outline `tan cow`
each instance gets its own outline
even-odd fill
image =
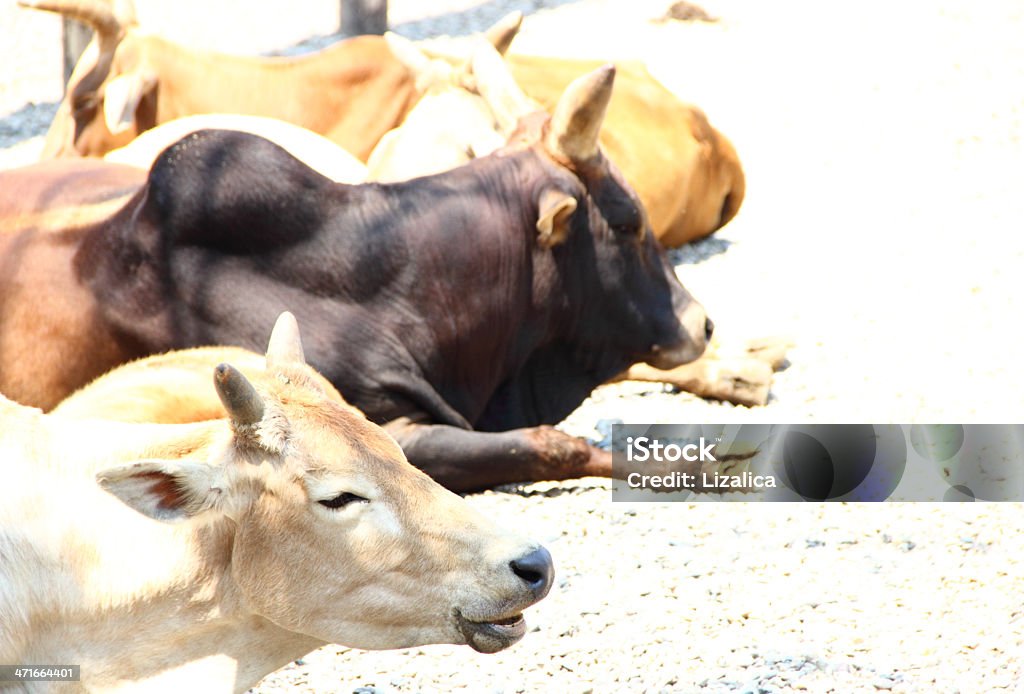
[[[228,417],[187,425],[136,424],[51,415],[0,398],[0,457],[5,492],[0,514],[0,626],[0,663],[81,664],[81,689],[139,691],[245,691],[267,673],[327,642],[368,649],[404,648],[431,643],[467,644],[480,652],[494,652],[514,644],[526,631],[521,611],[545,596],[553,577],[550,556],[541,546],[501,530],[409,464],[394,441],[336,395],[304,362],[294,320],[286,313],[275,327],[264,364],[247,363],[248,377],[225,363],[213,370],[214,389]]]
[[[384,133],[399,123],[418,98],[413,80],[403,65],[394,59],[381,37],[355,37],[309,55],[277,58],[235,56],[190,49],[139,28],[131,0],[119,0],[112,6],[102,0],[18,0],[22,6],[61,13],[91,26],[97,33],[76,66],[45,142],[43,158],[66,156],[99,156],[124,145],[145,130],[182,116],[206,113],[240,113],[278,118],[322,134],[363,160]]]

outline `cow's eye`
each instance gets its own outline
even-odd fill
[[[369,503],[368,499],[352,493],[345,492],[333,498],[319,501],[317,502],[328,508],[335,509],[341,508],[355,502]]]

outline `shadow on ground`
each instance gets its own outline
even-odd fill
[[[0,149],[13,146],[33,137],[44,134],[53,118],[58,106],[57,102],[49,102],[45,103],[30,103],[0,119]]]
[[[726,252],[733,242],[723,237],[711,236],[688,244],[680,248],[667,250],[668,256],[670,261],[674,266],[698,264],[712,257]]]

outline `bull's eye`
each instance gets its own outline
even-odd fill
[[[368,503],[370,501],[366,498],[349,492],[344,492],[334,498],[323,500],[317,502],[328,508],[335,509],[341,508],[356,502]]]

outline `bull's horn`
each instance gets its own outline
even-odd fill
[[[285,311],[278,318],[272,331],[266,355],[268,364],[305,363],[304,353],[298,326],[296,319],[291,312]]]
[[[101,38],[115,39],[123,28],[112,7],[108,4],[99,0],[18,0],[18,4],[23,7],[57,13],[74,19],[93,28]]]
[[[497,51],[501,55],[505,54],[521,28],[524,14],[520,11],[514,11],[504,17],[484,32],[484,35],[487,40]]]
[[[550,152],[574,162],[591,161],[598,153],[598,139],[605,114],[611,97],[615,74],[615,65],[608,64],[575,80],[568,86],[555,107],[545,144]]]
[[[215,388],[231,420],[237,424],[243,424],[248,425],[258,423],[263,417],[264,406],[261,398],[247,378],[233,367],[223,362],[215,368],[214,375]]]
[[[514,130],[520,117],[539,110],[539,106],[533,103],[514,80],[503,58],[490,44],[481,42],[474,51],[471,60],[471,66],[478,90],[493,112],[503,133],[507,135]]]

